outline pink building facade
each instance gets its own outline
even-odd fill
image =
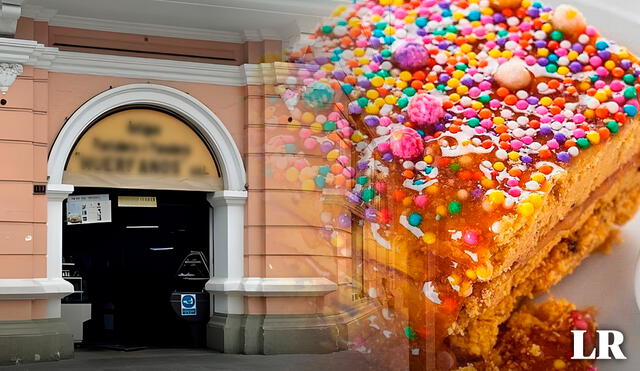
[[[0,363],[54,360],[73,356],[74,335],[69,322],[64,320],[62,300],[77,289],[63,277],[65,201],[79,186],[65,182],[65,170],[76,143],[105,115],[130,107],[145,107],[173,114],[195,131],[213,155],[223,183],[205,194],[210,207],[208,255],[211,274],[204,287],[212,297],[206,330],[206,346],[228,353],[266,354],[339,351],[347,348],[349,329],[372,310],[374,305],[360,294],[366,282],[358,282],[358,292],[354,294],[354,268],[351,228],[335,231],[329,241],[320,237],[323,231],[322,210],[328,209],[322,193],[289,186],[271,176],[269,168],[293,155],[274,150],[270,140],[286,131],[286,114],[274,89],[277,70],[287,66],[274,62],[282,54],[283,42],[259,36],[235,43],[52,26],[47,22],[25,16],[18,18],[14,34],[0,40],[1,103],[0,108]]]

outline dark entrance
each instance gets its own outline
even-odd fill
[[[193,347],[205,347],[206,322],[209,317],[208,295],[202,291],[209,275],[205,267],[209,258],[210,208],[204,192],[140,190],[77,187],[72,195],[108,195],[111,202],[111,222],[75,225],[63,224],[63,269],[78,292],[64,299],[63,303],[91,303],[91,319],[84,324],[84,344],[130,348],[150,346]],[[194,298],[198,301],[197,313],[180,316],[180,293],[198,294],[183,299],[189,306]],[[128,203],[118,204],[119,196],[128,196]],[[148,202],[134,207],[136,199]],[[66,217],[67,205],[66,201],[63,212]]]

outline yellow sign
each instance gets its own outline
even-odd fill
[[[132,196],[118,196],[118,207],[149,207],[153,208],[157,207],[157,201],[156,197]]]
[[[186,124],[174,116],[157,110],[141,108],[132,108],[108,115],[92,125],[76,144],[68,161],[63,180],[67,184],[82,186],[125,188],[213,191],[222,189],[223,185],[213,157],[202,139]]]

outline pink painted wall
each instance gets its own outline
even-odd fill
[[[338,292],[322,297],[304,297],[246,298],[248,313],[292,314],[333,313],[343,303],[350,301],[349,275],[352,269],[347,246],[339,248],[319,239],[322,224],[319,218],[320,194],[287,188],[284,184],[265,176],[265,166],[285,154],[273,152],[269,147],[270,137],[285,129],[282,120],[273,115],[273,101],[279,99],[271,86],[234,87],[195,83],[163,81],[48,72],[27,67],[6,95],[7,104],[0,107],[0,254],[0,278],[21,278],[46,277],[46,196],[32,195],[33,184],[46,183],[47,155],[66,119],[87,100],[108,89],[135,83],[150,83],[169,86],[190,94],[211,109],[227,127],[244,159],[248,177],[249,189],[245,235],[245,275],[255,277],[325,277],[339,284]],[[46,23],[22,18],[19,23],[17,37],[33,39],[50,46],[58,40],[91,42],[80,40],[83,36],[99,44],[135,47],[145,40],[140,36],[48,27]],[[243,59],[241,63],[254,63],[278,59],[280,42],[247,43],[241,46],[190,42],[184,42],[185,52],[202,53],[201,48],[225,48]],[[41,301],[0,301],[0,320],[42,318],[46,312]],[[182,41],[154,39],[154,48]]]
[[[49,73],[49,93],[50,108],[48,120],[48,140],[51,145],[67,119],[74,111],[88,100],[102,92],[123,85],[139,83],[150,83],[168,86],[187,93],[202,102],[218,116],[232,135],[241,154],[246,154],[246,124],[245,120],[246,100],[246,87],[222,86],[194,83],[136,79],[61,73]]]

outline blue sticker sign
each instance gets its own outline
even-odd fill
[[[195,294],[181,294],[181,315],[184,316],[196,315],[196,298]]]

